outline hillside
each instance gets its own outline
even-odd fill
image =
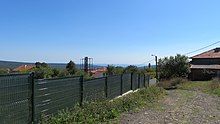
[[[21,65],[32,65],[36,63],[26,62],[22,62],[6,61],[1,61],[0,59],[0,68],[8,68],[13,69]],[[59,69],[63,69],[65,68],[67,63],[48,63],[50,67]],[[97,64],[99,65],[94,65],[94,68],[103,67],[107,66],[109,64]],[[127,64],[114,64],[114,66],[120,66],[125,67],[129,65]],[[77,68],[80,68],[80,64],[76,64]],[[150,67],[155,68],[155,65],[153,65]],[[138,67],[141,69],[145,68],[142,66],[143,67]]]
[[[21,62],[6,61],[0,61],[0,68],[8,68],[13,69],[21,65],[32,65],[36,63]],[[50,67],[60,69],[62,69],[66,67],[66,63],[48,63]],[[77,68],[80,68],[80,65],[78,64],[76,64]]]

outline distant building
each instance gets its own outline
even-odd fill
[[[90,72],[94,78],[96,78],[103,77],[106,72],[107,72],[107,68],[105,67],[101,67],[103,68],[100,68],[93,70]]]
[[[35,67],[35,65],[22,65],[18,67],[14,69],[13,68],[13,72],[22,72],[29,71]]]
[[[190,63],[190,71],[191,69],[190,78],[193,80],[209,80],[215,77],[220,77],[220,48],[217,48],[210,50],[200,54],[196,55],[190,58],[193,60]]]

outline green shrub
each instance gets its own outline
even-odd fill
[[[0,74],[7,74],[8,73],[7,69],[1,68],[0,69]]]
[[[212,90],[214,90],[220,88],[220,79],[218,78],[214,78],[210,84],[211,91]]]
[[[169,79],[177,77],[187,77],[187,76],[189,73],[189,66],[188,57],[184,55],[177,54],[176,56],[172,56],[159,59],[158,63],[158,67],[160,72],[160,78],[163,79]]]
[[[149,75],[151,76],[149,77],[155,78],[156,76],[156,72],[155,68],[147,68],[146,70],[146,74]]]
[[[220,96],[220,79],[218,78],[216,78],[211,81],[192,81],[178,85],[178,88],[184,90],[200,91],[205,92],[203,93],[214,94]]]
[[[220,96],[220,88],[216,89],[215,89],[211,92],[214,94]]]
[[[210,88],[210,92],[212,92],[212,93],[217,95],[220,96],[220,79],[218,78],[214,78],[211,82],[209,86]]]
[[[157,84],[159,87],[163,87],[165,89],[176,89],[177,87],[177,85],[182,84],[186,82],[187,82],[187,80],[182,78],[172,78],[174,79],[161,81]]]
[[[123,97],[109,101],[108,100],[92,102],[90,103],[84,103],[83,108],[78,105],[77,105],[71,109],[59,112],[59,114],[55,116],[53,116],[49,118],[44,118],[42,122],[44,124],[59,124],[80,123],[98,123],[109,122],[117,118],[121,113],[131,111],[140,108],[144,107],[150,104],[153,105],[155,101],[156,100],[165,94],[165,91],[161,88],[154,86],[148,88],[142,89],[137,92],[129,94]]]

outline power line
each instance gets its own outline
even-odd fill
[[[148,63],[154,61],[154,59],[150,59],[152,60],[145,61],[144,63],[136,65],[139,67],[140,66]]]
[[[207,48],[216,44],[220,43],[220,41],[218,41],[216,42],[211,44],[207,46],[201,48],[193,51],[191,52],[189,52],[183,55],[188,55],[196,52]]]

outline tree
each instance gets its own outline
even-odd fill
[[[155,78],[156,76],[156,69],[154,68],[147,68],[146,70],[146,74],[149,75],[151,76],[149,77]]]
[[[186,77],[188,75],[189,71],[188,57],[183,55],[177,54],[175,57],[171,56],[169,58],[167,57],[160,59],[159,60],[158,65],[160,73],[160,78],[164,79],[168,79],[176,77]]]
[[[127,67],[126,67],[124,71],[126,73],[138,73],[138,71],[139,71],[137,66],[131,65]]]
[[[40,68],[41,67],[41,63],[40,62],[36,62],[35,65],[36,68]]]
[[[62,69],[58,75],[58,77],[65,77],[69,75],[69,72],[65,69],[63,69],[63,71]]]
[[[48,67],[50,66],[46,63],[44,62],[40,63],[42,62],[36,62],[35,64],[36,68],[44,67]]]
[[[124,68],[120,66],[116,66],[118,67],[115,67],[113,72],[115,73],[113,74],[120,75],[118,74],[123,74],[124,72]]]
[[[49,67],[49,65],[47,63],[43,62],[41,64],[42,67]]]
[[[35,78],[40,79],[46,78],[50,78],[53,77],[54,72],[53,71],[48,65],[47,63],[43,62],[44,63],[38,62],[35,63],[35,68],[31,69],[35,72]]]
[[[0,74],[7,74],[8,73],[7,69],[0,68]]]
[[[60,70],[55,68],[51,70],[53,71],[53,73],[52,77],[58,77],[60,73]]]
[[[79,76],[83,76],[83,78],[87,80],[88,79],[92,79],[92,76],[91,75],[87,73],[82,70],[77,70],[76,74],[74,75]]]
[[[115,67],[111,65],[108,65],[107,68],[107,75],[114,75],[114,73]]]
[[[107,75],[117,75],[125,73],[124,72],[124,68],[120,66],[114,67],[116,66],[108,65],[107,70]]]
[[[47,78],[51,78],[53,74],[53,70],[49,67],[41,67],[37,68],[37,67],[32,70],[35,72],[35,78],[40,79]]]
[[[75,63],[72,61],[70,61],[66,66],[67,71],[72,75],[74,75],[76,72],[77,71]]]

